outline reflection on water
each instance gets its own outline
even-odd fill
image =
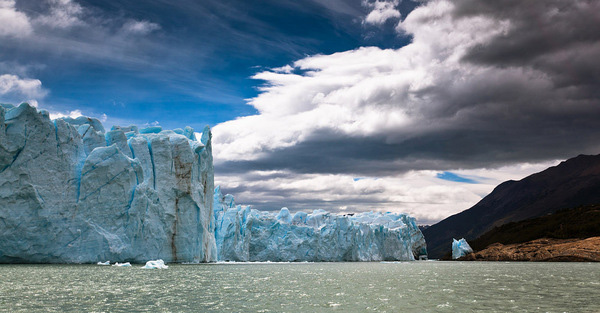
[[[406,311],[437,312],[600,312],[600,263],[513,263],[491,262],[446,262],[424,261],[419,262],[355,263],[306,263],[169,265],[169,270],[143,270],[139,264],[128,268],[91,265],[0,265],[0,312],[30,312],[34,311],[67,312],[117,312],[121,311],[178,312],[186,311],[193,312],[221,311],[226,312],[402,312]]]

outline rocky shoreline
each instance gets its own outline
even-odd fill
[[[591,237],[586,239],[554,239],[542,238],[523,243],[505,245],[498,243],[493,244],[480,251],[471,253],[457,260],[465,261],[526,261],[549,262],[553,261],[558,262],[600,262],[600,237]]]

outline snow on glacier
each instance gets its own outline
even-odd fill
[[[452,257],[453,259],[457,259],[468,254],[473,252],[473,250],[464,238],[457,240],[453,238],[452,247]]]
[[[0,105],[0,263],[23,262],[48,263],[94,263],[108,259],[121,261],[142,262],[151,259],[161,259],[171,262],[204,262],[216,260],[212,203],[214,186],[211,137],[208,127],[204,129],[200,142],[195,140],[193,129],[188,127],[174,131],[154,127],[138,130],[136,126],[123,127],[115,126],[108,133],[97,119],[84,117],[51,120],[47,111],[39,111],[25,103],[16,107],[9,105]]]
[[[236,206],[232,195],[223,195],[217,186],[214,195],[214,203],[215,233],[218,261],[272,261],[276,262],[295,261],[370,261],[393,260],[414,260],[421,255],[426,255],[426,246],[424,238],[416,224],[415,219],[405,214],[368,212],[351,215],[339,215],[316,209],[313,213],[297,212],[292,216],[287,208],[283,208],[277,214],[253,209],[249,207]]]

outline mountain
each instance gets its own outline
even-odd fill
[[[555,213],[521,221],[508,223],[492,229],[476,239],[470,242],[471,247],[476,251],[484,249],[490,245],[496,243],[500,243],[505,245],[523,243],[541,238],[558,239],[578,239],[594,237],[600,237],[600,205],[589,205],[580,207],[560,210]]]
[[[499,185],[487,196],[471,208],[445,219],[423,231],[428,247],[429,258],[440,258],[450,251],[452,238],[464,238],[468,240],[475,239],[497,226],[545,215],[561,209],[577,207],[585,205],[600,204],[600,155],[580,155],[540,172],[529,176],[519,181],[508,181]]]

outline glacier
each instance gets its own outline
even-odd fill
[[[164,130],[160,127],[113,126],[108,132],[99,120],[87,117],[50,119],[49,113],[24,103],[18,106],[0,103],[0,263],[82,263],[105,264],[105,260],[145,264],[147,260],[190,263],[224,261],[371,261],[413,260],[427,254],[425,240],[412,217],[404,214],[370,212],[340,215],[320,210],[292,213],[285,207],[275,214],[236,205],[233,195],[222,195],[219,187],[215,188],[210,127],[205,127],[198,139],[192,127]]]
[[[206,126],[198,142],[192,128],[163,130],[159,127],[140,129],[134,126],[124,127],[115,126],[107,132],[99,120],[87,117],[50,119],[48,112],[23,103],[17,107],[5,104],[0,106],[0,263],[93,263],[106,260],[113,260],[143,263],[149,260],[163,259],[168,262],[205,262],[216,261],[216,244],[214,236],[213,209],[214,175],[210,129]]]
[[[422,255],[426,255],[426,245],[425,240],[414,219],[406,214],[368,212],[342,215],[329,213],[323,210],[315,210],[311,213],[299,212],[292,215],[287,208],[283,208],[277,213],[261,211],[235,204],[234,196],[228,194],[223,196],[218,186],[214,193],[214,202],[215,236],[217,244],[217,260],[222,261],[274,261],[278,262],[301,261],[375,261],[414,260]]]
[[[453,238],[452,247],[452,257],[453,259],[457,259],[468,254],[473,252],[473,250],[464,238],[457,240]]]

